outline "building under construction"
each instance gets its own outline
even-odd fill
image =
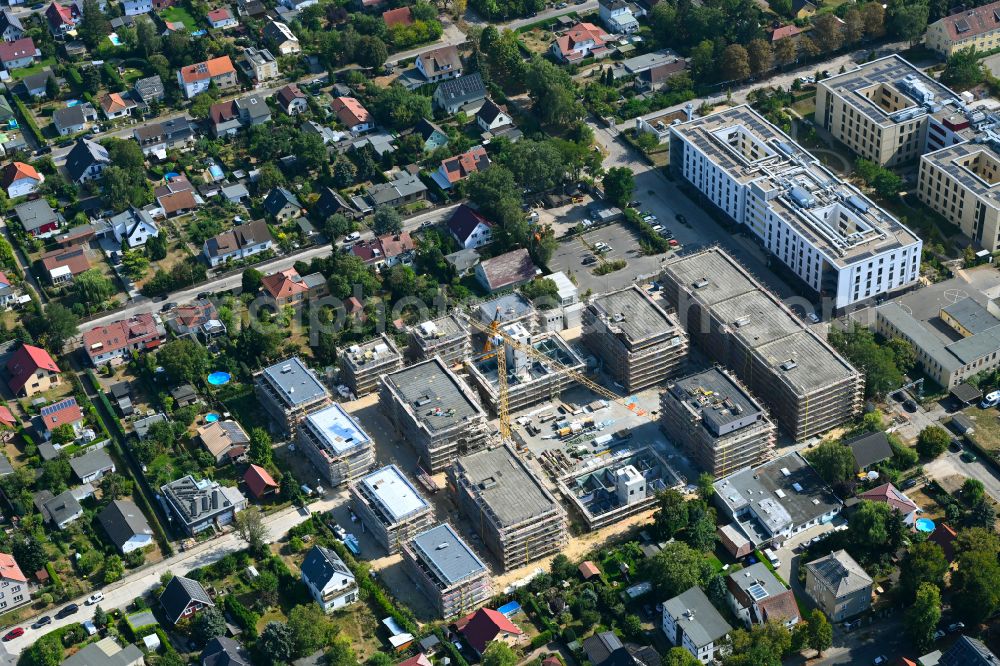
[[[470,380],[478,389],[485,403],[494,413],[498,413],[499,389],[499,378],[496,354],[501,353],[505,355],[506,379],[508,390],[508,410],[515,412],[532,405],[555,398],[575,380],[558,368],[562,366],[583,373],[585,363],[558,334],[548,333],[532,336],[522,323],[501,325],[501,330],[518,344],[531,348],[554,362],[550,365],[509,344],[498,342],[493,354],[478,361],[470,361],[467,365]]]
[[[256,375],[254,385],[256,398],[263,409],[272,419],[278,430],[286,436],[294,436],[297,425],[306,414],[331,402],[331,397],[322,381],[297,357],[292,357],[265,368]]]
[[[452,366],[463,361],[471,355],[470,336],[466,326],[455,314],[432,320],[426,321],[410,328],[409,333],[409,355],[418,361],[426,361],[438,355],[447,365]]]
[[[513,292],[481,303],[476,306],[472,316],[476,316],[481,322],[488,325],[497,319],[503,324],[521,323],[528,329],[529,333],[534,333],[537,327],[537,314],[531,302],[524,296],[518,292]]]
[[[661,395],[661,427],[674,443],[684,450],[694,463],[717,478],[725,476],[745,467],[760,465],[771,458],[776,430],[763,408],[738,381],[723,369],[717,367],[681,379],[670,385]]]
[[[507,445],[457,458],[449,470],[449,481],[457,496],[458,504],[467,515],[486,547],[495,555],[504,571],[523,566],[533,561],[559,552],[566,546],[568,538],[566,516],[561,506],[525,463]]]
[[[589,464],[561,478],[558,483],[560,490],[582,516],[589,530],[599,529],[651,508],[656,504],[656,494],[666,488],[683,486],[682,480],[652,448],[645,447],[635,451],[627,451],[608,457],[593,457]]]
[[[390,337],[383,333],[380,337],[359,345],[353,345],[339,351],[339,361],[344,383],[349,387],[356,397],[364,396],[378,389],[380,377],[403,368],[403,357]]]
[[[747,270],[720,248],[709,248],[700,252],[678,258],[665,264],[662,279],[664,294],[695,342],[714,360],[729,367],[768,408],[775,421],[797,441],[821,434],[857,415],[863,404],[864,377],[822,338],[802,324],[780,300],[761,285]]]
[[[591,298],[583,315],[583,343],[602,360],[605,369],[627,392],[635,392],[654,385],[677,374],[686,360],[688,349],[687,336],[675,318],[658,305],[639,287],[633,285],[624,289]]]
[[[420,457],[420,464],[431,473],[442,472],[455,457],[480,449],[485,445],[489,430],[486,413],[476,400],[470,387],[461,379],[437,356],[430,360],[413,365],[383,377],[381,386],[380,403],[402,438],[414,448]]]
[[[428,529],[433,521],[433,511],[429,504],[395,465],[389,465],[351,483],[349,487],[353,511],[358,515],[367,531],[391,554],[398,553],[404,542]]]
[[[487,568],[481,560],[447,523],[442,523],[420,534],[403,544],[403,557],[412,578],[433,603],[439,616],[446,620],[474,612],[487,603],[493,593],[491,580]]]
[[[335,487],[348,482],[367,472],[374,462],[374,448],[372,440],[356,421],[337,402],[307,415],[302,421],[297,433],[297,441],[301,449],[317,468],[328,483]]]

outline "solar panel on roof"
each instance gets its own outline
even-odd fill
[[[752,596],[755,601],[759,601],[767,597],[768,595],[765,589],[758,583],[756,583],[747,588],[747,592]]]
[[[956,31],[959,33],[963,33],[969,31],[971,28],[967,21],[965,19],[961,19],[957,21],[956,20],[955,25]]]

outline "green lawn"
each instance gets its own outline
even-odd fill
[[[53,57],[51,57],[37,62],[30,67],[10,70],[11,78],[16,81],[20,80],[27,76],[38,73],[47,68],[51,68],[55,66],[57,60]]]
[[[160,16],[164,21],[172,23],[181,23],[185,25],[188,31],[194,31],[197,26],[197,22],[193,16],[184,8],[178,5],[174,5],[160,12]]]

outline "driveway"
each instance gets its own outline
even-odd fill
[[[954,476],[975,478],[982,482],[986,491],[995,501],[1000,502],[1000,478],[993,472],[992,468],[979,461],[969,463],[961,460],[961,454],[948,449],[943,454],[933,461],[924,465],[924,470],[928,477],[932,478],[940,483],[949,477]]]

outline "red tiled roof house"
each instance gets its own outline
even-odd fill
[[[23,345],[9,357],[6,368],[9,377],[8,385],[15,395],[21,397],[29,397],[59,385],[61,371],[47,351],[39,347],[28,345]]]
[[[91,364],[95,367],[106,364],[116,365],[128,359],[132,352],[142,352],[157,348],[165,339],[165,329],[158,315],[150,313],[140,313],[128,319],[116,321],[104,326],[94,327],[83,334],[83,347]]]

